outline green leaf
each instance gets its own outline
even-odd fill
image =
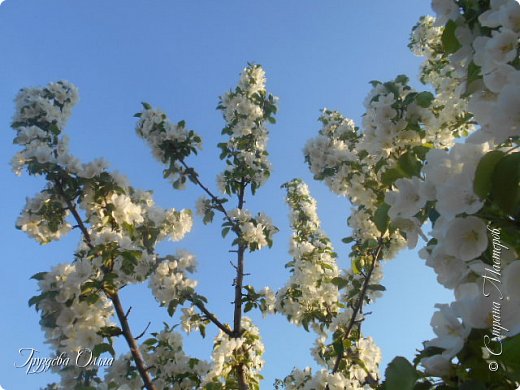
[[[455,32],[457,25],[453,20],[449,20],[445,26],[444,30],[441,37],[441,41],[445,52],[449,54],[454,53],[462,46],[456,37]]]
[[[496,165],[493,175],[491,193],[496,204],[504,211],[509,214],[514,214],[518,206],[519,201],[520,161],[520,153],[513,153],[502,158]]]
[[[213,210],[212,211],[211,209],[206,211],[204,216],[203,218],[203,222],[204,224],[208,224],[212,222],[215,214]]]
[[[401,75],[396,76],[395,81],[397,83],[403,84],[407,84],[409,80],[409,77],[403,74],[399,74]]]
[[[479,83],[474,83],[477,81],[482,79],[481,71],[481,67],[477,65],[472,61],[471,61],[468,66],[466,85],[466,89],[463,97],[468,96],[472,93],[475,92],[478,87],[479,89]]]
[[[379,232],[383,233],[383,234],[387,231],[389,220],[388,212],[390,207],[388,204],[384,203],[378,207],[374,214],[373,221],[377,228]]]
[[[150,104],[145,102],[142,102],[142,105],[145,109],[150,110],[152,108]]]
[[[103,337],[109,337],[118,336],[122,334],[123,333],[121,329],[119,327],[115,326],[104,326],[106,327],[101,327],[99,331],[96,333]]]
[[[499,357],[497,355],[497,360],[501,361],[505,367],[505,370],[508,376],[509,376],[516,381],[520,381],[520,335],[517,335],[511,338],[508,338],[502,341],[502,352]]]
[[[158,341],[154,338],[150,338],[146,340],[142,343],[145,345],[150,346],[154,346],[157,342]]]
[[[39,303],[43,300],[49,298],[54,298],[57,294],[58,296],[58,291],[55,291],[52,290],[44,292],[43,293],[37,296],[33,296],[33,297],[29,299],[28,303],[29,307],[35,305],[36,310],[39,310]]]
[[[34,296],[30,298],[28,302],[28,306],[30,307],[34,305],[38,306],[36,305],[45,298],[41,295],[37,295],[39,296]]]
[[[413,389],[414,390],[428,390],[432,389],[432,383],[428,382],[430,381],[426,381],[424,382],[420,382],[416,383]]]
[[[343,278],[339,277],[333,277],[335,278],[331,279],[331,283],[337,286],[339,290],[340,290],[347,286],[348,285],[348,281]]]
[[[171,318],[173,316],[176,310],[178,304],[177,300],[173,300],[169,302],[168,306],[167,311]]]
[[[413,147],[413,151],[417,157],[421,160],[425,160],[426,154],[432,149],[433,145],[430,143],[425,143],[427,144],[420,145]]]
[[[320,262],[319,265],[324,269],[334,270],[334,267],[333,266],[329,264],[324,262]]]
[[[420,160],[418,160],[414,153],[410,152],[405,152],[398,160],[398,165],[407,177],[418,176],[420,172],[422,165]]]
[[[225,238],[229,232],[230,231],[230,227],[225,227],[224,229],[223,227],[221,234],[223,238]]]
[[[252,302],[248,302],[245,304],[244,313],[246,313],[253,309],[253,304]]]
[[[216,382],[212,382],[205,385],[205,389],[208,390],[221,390],[223,389],[223,385],[220,383]]]
[[[97,357],[106,352],[110,353],[113,357],[115,356],[115,352],[113,348],[110,344],[106,343],[101,343],[103,344],[98,344],[93,348],[92,353],[94,357]]]
[[[377,291],[385,291],[386,289],[383,285],[377,284],[369,284],[367,288],[370,290]]]
[[[475,380],[471,380],[463,383],[459,386],[459,390],[486,390],[487,388],[484,383]]]
[[[382,183],[387,186],[391,185],[398,179],[406,176],[405,172],[404,172],[398,167],[394,168],[392,168],[387,170],[383,173],[381,177],[382,179]]]
[[[431,104],[434,99],[434,95],[431,93],[426,91],[424,92],[418,93],[415,98],[417,104],[422,107],[424,108],[428,108]]]
[[[377,240],[373,239],[368,239],[365,244],[367,248],[376,248],[379,244]]]
[[[362,266],[361,268],[360,260],[357,258],[353,258],[351,264],[352,270],[354,274],[359,275],[361,272]]]
[[[474,192],[482,199],[486,198],[490,191],[492,187],[492,179],[495,168],[499,161],[505,156],[504,152],[498,150],[494,150],[484,155],[480,160],[476,169],[474,181]]]
[[[346,244],[350,243],[354,241],[354,238],[352,237],[346,237],[341,240],[341,241]]]
[[[385,372],[385,390],[412,390],[419,376],[416,370],[408,360],[403,357],[398,356],[391,361]]]
[[[40,272],[31,276],[30,279],[34,279],[39,281],[44,279],[46,274],[49,272]]]
[[[343,341],[340,337],[339,339],[335,340],[332,345],[337,355],[338,356],[342,355],[344,351],[344,348]]]
[[[440,216],[439,212],[435,209],[435,208],[431,207],[428,213],[428,217],[433,224],[436,222],[436,221]]]
[[[49,130],[52,134],[56,135],[56,136],[60,134],[60,130],[58,126],[56,124],[52,123],[49,126]]]

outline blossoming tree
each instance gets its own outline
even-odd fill
[[[189,184],[199,188],[202,196],[195,207],[205,224],[220,218],[223,236],[232,235],[235,260],[233,323],[223,323],[212,310],[210,299],[200,294],[192,275],[197,262],[186,250],[162,257],[155,248],[162,239],[181,240],[192,228],[191,210],[162,209],[155,204],[151,193],[133,188],[123,176],[109,171],[103,160],[83,164],[69,152],[64,128],[79,95],[72,84],[62,81],[40,88],[22,89],[18,96],[12,127],[16,130],[15,143],[24,148],[13,158],[14,171],[43,176],[48,184],[39,194],[29,199],[16,225],[43,245],[59,239],[76,227],[83,236],[71,262],[34,275],[41,293],[29,301],[40,312],[42,329],[57,355],[91,348],[94,356],[112,355],[116,359],[103,375],[95,365],[57,370],[62,383],[49,385],[48,389],[260,389],[263,346],[259,330],[245,314],[252,309],[284,315],[291,323],[317,335],[312,355],[321,369],[296,368],[274,384],[279,389],[455,389],[516,388],[520,380],[520,260],[520,153],[516,151],[519,142],[520,68],[519,52],[520,4],[512,0],[433,0],[436,17],[423,17],[412,31],[410,49],[424,58],[420,81],[431,86],[430,91],[415,91],[402,74],[390,82],[375,82],[364,103],[366,110],[361,128],[335,110],[323,110],[319,135],[305,146],[305,158],[315,178],[352,203],[349,225],[353,235],[342,240],[351,246],[351,268],[340,268],[331,242],[320,226],[315,202],[303,180],[295,179],[285,184],[292,228],[290,274],[285,286],[276,292],[268,288],[258,291],[244,282],[247,254],[271,246],[277,229],[266,214],[245,209],[245,202],[270,178],[267,123],[274,123],[278,100],[266,90],[263,68],[253,64],[243,70],[238,86],[221,97],[219,107],[226,122],[218,148],[227,168],[218,178],[218,190],[212,189],[192,165],[203,139],[182,121],[175,123],[163,112],[145,103],[137,118],[136,133],[148,143],[154,156],[164,165],[164,176],[178,190]],[[452,304],[439,304],[430,322],[437,337],[426,342],[412,364],[400,356],[389,363],[384,380],[379,373],[380,352],[372,338],[363,334],[364,307],[383,292],[381,264],[406,246],[416,248],[420,239],[425,243],[419,254],[435,272],[439,283],[455,292]],[[147,283],[157,301],[173,316],[178,310],[183,331],[204,333],[207,326],[219,328],[209,362],[191,357],[183,351],[182,336],[173,325],[154,330],[144,341],[130,328],[120,292],[126,285]],[[113,339],[123,337],[130,352],[115,355]]]

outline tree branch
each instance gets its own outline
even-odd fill
[[[238,338],[242,336],[242,330],[241,326],[243,297],[242,296],[244,273],[244,256],[246,247],[243,243],[239,243],[237,253],[237,264],[235,267],[236,271],[235,286],[234,314],[233,327],[233,331],[231,331],[223,325],[212,315],[207,317],[229,336],[234,338]],[[225,218],[232,224],[234,231],[240,239],[241,232],[239,225],[230,217],[226,209],[220,199],[209,190],[199,179],[194,169],[187,165],[183,159],[178,160],[188,172],[190,179],[202,189],[211,199],[213,203],[217,205],[216,209],[224,214]],[[239,390],[247,390],[248,386],[245,380],[245,374],[242,363],[236,367],[237,374],[237,378]],[[245,190],[247,185],[246,180],[241,179],[238,195],[238,209],[242,209],[244,205]],[[199,309],[205,308],[198,305]]]
[[[123,335],[129,347],[137,368],[142,379],[144,383],[146,389],[151,390],[156,390],[154,383],[152,381],[148,371],[147,370],[144,360],[137,344],[136,340],[133,336],[124,311],[118,294],[116,293],[110,297],[116,311],[117,316],[121,324]]]
[[[139,335],[134,338],[136,340],[137,340],[143,337],[151,324],[151,322],[149,321],[146,327]],[[126,318],[129,316],[125,315],[125,319]]]
[[[129,326],[127,319],[130,309],[125,315],[118,293],[111,294],[105,293],[112,302],[123,331],[123,335],[129,347],[136,366],[145,385],[145,388],[149,390],[156,390],[155,386],[145,366],[144,360]],[[90,235],[84,223],[75,206],[69,198],[67,197],[63,188],[63,185],[57,178],[54,183],[59,194],[67,204],[67,207],[73,216],[83,235],[85,241],[89,248],[94,248]]]
[[[354,307],[352,316],[347,327],[347,329],[342,339],[347,339],[353,327],[356,322],[356,318],[358,314],[362,309],[371,276],[375,268],[375,265],[381,253],[383,245],[380,239],[379,244],[375,252],[367,275],[364,280],[361,292],[355,306]],[[343,352],[337,356],[332,373],[335,374],[338,370],[342,359],[345,357]]]
[[[246,245],[239,240],[237,255],[236,277],[235,282],[234,321],[233,337],[238,338],[242,336],[241,320],[242,318],[242,310],[243,294],[242,294],[244,274],[244,256],[246,248]],[[245,379],[245,374],[242,363],[237,366],[237,378],[239,390],[247,390],[248,386]],[[238,195],[238,209],[242,209],[244,205],[244,198],[246,185],[243,179],[240,184],[240,187]],[[240,238],[240,232],[238,229],[237,234]]]
[[[210,189],[203,184],[199,179],[194,169],[187,165],[183,158],[178,161],[184,166],[185,170],[189,171],[190,178],[207,194],[208,194],[213,202],[217,205],[216,209],[224,214],[225,218],[230,222],[231,222],[234,227],[237,228],[235,221],[230,217],[226,209],[223,204],[217,196],[212,193]]]
[[[210,312],[204,305],[202,302],[191,302],[212,322],[220,329],[226,334],[231,337],[233,336],[233,332],[231,331],[229,327],[223,324],[217,319],[215,315]]]
[[[93,248],[90,235],[84,224],[82,219],[77,210],[75,206],[72,202],[66,195],[63,188],[63,184],[57,179],[55,181],[55,187],[60,195],[66,203],[68,209],[73,216],[77,224],[76,226],[80,229],[83,235],[85,241],[89,248]]]

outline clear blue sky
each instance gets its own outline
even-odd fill
[[[156,200],[162,207],[191,208],[201,193],[192,187],[183,192],[174,191],[162,177],[162,167],[152,158],[147,146],[135,136],[133,114],[138,111],[142,100],[165,109],[174,121],[183,119],[204,137],[204,150],[194,162],[206,182],[215,187],[215,175],[223,169],[216,146],[224,123],[216,108],[218,96],[236,84],[240,70],[249,62],[262,63],[267,73],[269,90],[281,98],[277,125],[271,127],[270,151],[274,170],[270,181],[247,206],[254,211],[266,210],[280,229],[273,250],[264,250],[247,258],[248,281],[259,287],[281,288],[288,275],[283,265],[288,261],[288,214],[280,185],[293,177],[304,177],[317,199],[324,228],[332,237],[343,267],[348,266],[347,249],[339,240],[348,234],[346,226],[349,204],[328,191],[322,183],[314,182],[303,162],[302,148],[307,140],[317,134],[319,110],[323,107],[338,109],[359,123],[370,79],[389,80],[401,73],[409,74],[416,87],[419,62],[406,48],[410,30],[420,16],[429,13],[429,1],[313,1],[309,0],[263,1],[135,1],[6,0],[0,7],[0,187],[2,255],[3,266],[0,275],[0,383],[6,390],[39,388],[53,379],[48,375],[28,375],[13,365],[20,362],[18,348],[35,347],[48,357],[35,310],[27,307],[27,301],[36,291],[36,283],[28,278],[34,273],[47,270],[54,264],[71,260],[79,235],[73,234],[63,241],[41,247],[13,227],[25,198],[41,190],[43,181],[25,175],[20,178],[11,173],[8,163],[17,149],[11,144],[14,132],[8,128],[14,111],[13,99],[20,88],[65,79],[78,85],[81,97],[67,129],[73,152],[84,161],[105,156],[113,168],[127,175],[134,186],[155,191]],[[382,371],[395,355],[412,356],[423,340],[433,336],[429,323],[435,302],[449,302],[452,294],[436,284],[434,273],[411,251],[385,265],[385,296],[369,309],[373,312],[364,325],[364,334],[373,336],[383,351]],[[232,321],[232,269],[229,264],[229,242],[220,240],[219,223],[205,228],[197,218],[193,232],[181,243],[162,245],[162,253],[184,247],[198,255],[200,290],[210,298],[209,306],[224,322]],[[259,321],[266,347],[263,389],[271,389],[274,378],[286,376],[294,366],[302,367],[314,364],[308,352],[314,338],[291,326],[280,315]],[[131,324],[138,334],[151,319],[151,329],[160,330],[162,320],[168,320],[145,288],[131,288],[123,294],[125,307],[132,305]],[[186,339],[187,350],[198,357],[209,358],[214,330],[205,341],[196,335]]]

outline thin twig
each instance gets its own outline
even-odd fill
[[[203,184],[199,179],[194,169],[187,165],[183,158],[178,161],[184,166],[185,170],[189,172],[190,178],[205,192],[209,195],[213,202],[217,205],[216,209],[224,214],[225,218],[233,225],[236,230],[237,224],[229,215],[226,209],[221,201],[217,196],[212,193],[210,189]]]
[[[144,336],[144,335],[148,329],[151,324],[151,322],[148,322],[148,323],[145,329],[143,329],[145,330],[133,339],[137,340]]]
[[[357,302],[354,307],[352,316],[347,327],[347,329],[343,337],[344,339],[348,338],[351,331],[356,321],[357,314],[361,311],[372,273],[379,258],[383,245],[380,241],[372,260],[370,268],[367,275],[365,279]],[[332,373],[334,374],[338,371],[341,361],[345,357],[343,352],[337,356]]]
[[[74,218],[84,237],[85,242],[92,250],[93,246],[91,242],[91,238],[89,233],[85,226],[81,217],[77,211],[75,206],[72,202],[66,195],[64,191],[62,183],[56,179],[55,184],[59,194],[67,204],[67,207],[72,214]]]

